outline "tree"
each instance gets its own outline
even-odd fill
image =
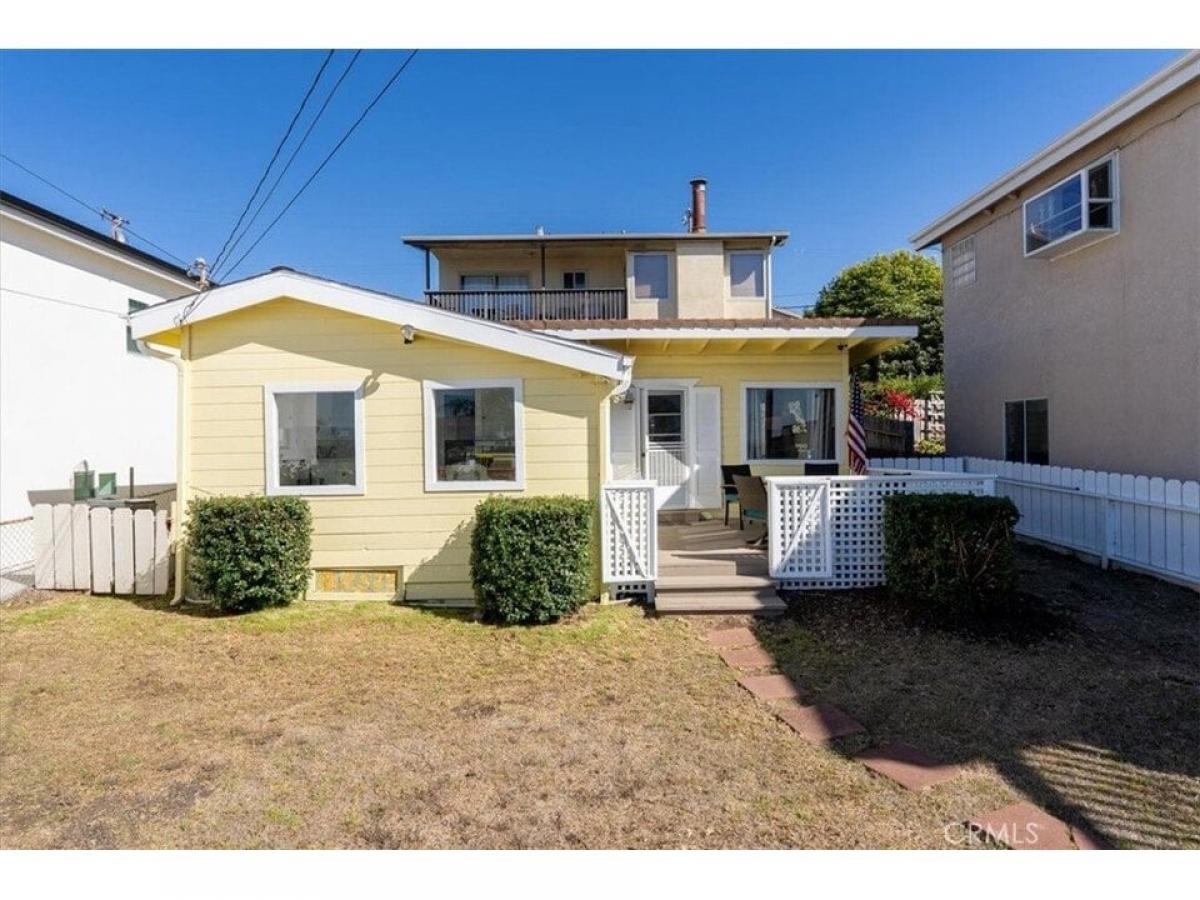
[[[933,260],[909,251],[902,250],[887,254],[880,254],[844,269],[820,290],[818,301],[808,315],[822,317],[871,317],[912,319],[918,323],[918,337],[869,362],[869,380],[892,376],[911,376],[941,373],[943,357],[943,314],[941,269]]]

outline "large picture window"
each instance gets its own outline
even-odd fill
[[[837,462],[837,389],[831,385],[749,385],[744,387],[744,410],[745,462],[752,463],[810,461]]]
[[[265,388],[267,451],[267,493],[272,494],[358,494],[364,490],[364,435],[361,388],[353,384],[339,385],[273,385]]]
[[[1049,465],[1048,438],[1048,402],[1045,398],[1005,402],[1005,460],[1012,462]]]
[[[425,383],[425,481],[427,490],[515,490],[523,488],[522,393],[520,380],[489,380],[451,383]]]

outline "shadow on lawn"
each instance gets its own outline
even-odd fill
[[[905,619],[883,593],[796,594],[786,619],[757,625],[760,642],[775,656],[778,666],[817,701],[833,703],[864,723],[876,743],[903,740],[947,763],[989,762],[1011,786],[1062,819],[1119,846],[1200,846],[1200,598],[1192,591],[1128,573],[1110,572],[1045,551],[1023,548],[1019,552],[1021,607],[1011,627],[992,626],[966,634],[924,627]]]

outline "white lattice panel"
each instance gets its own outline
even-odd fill
[[[883,519],[884,497],[897,493],[953,493],[988,494],[991,490],[991,480],[986,478],[933,473],[910,475],[877,475],[861,477],[799,478],[770,478],[768,482],[773,493],[785,494],[818,481],[827,485],[828,509],[826,530],[830,551],[830,566],[824,575],[805,575],[786,569],[784,558],[776,556],[776,547],[786,548],[791,537],[789,520],[777,520],[772,507],[771,567],[773,575],[784,589],[834,589],[878,586],[884,584],[883,539]]]
[[[784,580],[831,576],[832,570],[831,536],[829,527],[830,487],[827,481],[814,481],[802,483],[780,485],[772,484],[769,490],[770,519],[772,526],[769,531],[771,570],[772,577]]]
[[[611,585],[644,585],[656,578],[657,540],[657,521],[653,482],[612,482],[603,486],[601,492],[602,576],[605,583]]]

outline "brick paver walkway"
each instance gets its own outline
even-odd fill
[[[971,817],[967,824],[981,837],[989,839],[1015,850],[1102,849],[1100,842],[1082,830],[1075,829],[1031,803],[1020,802],[986,814]]]
[[[827,704],[805,705],[801,688],[783,673],[767,674],[741,674],[737,681],[759,700],[766,701],[772,712],[802,738],[816,744],[826,745],[838,738],[866,732],[865,727],[841,709]],[[977,834],[998,842],[1011,849],[1104,849],[1102,842],[1080,829],[1074,829],[1030,802],[1020,802],[989,813],[971,817],[966,824]],[[903,743],[894,743],[865,751],[853,758],[869,769],[909,790],[922,791],[954,778],[962,772],[959,767],[940,763],[919,749]],[[774,667],[774,658],[758,642],[756,635],[749,628],[728,628],[709,632],[705,637],[728,665],[743,672]]]

